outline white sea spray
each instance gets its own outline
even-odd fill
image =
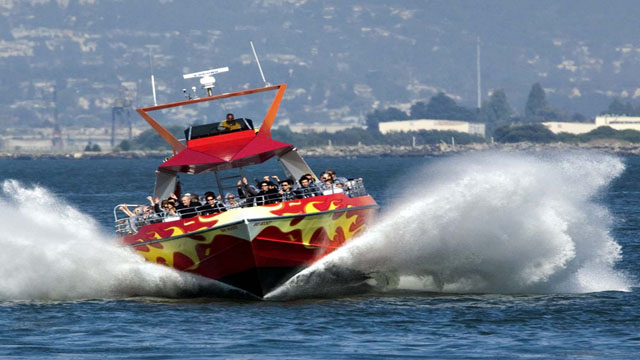
[[[328,287],[340,293],[339,277],[344,273],[353,278],[354,273],[366,274],[379,286],[420,291],[455,293],[579,293],[612,290],[627,291],[632,284],[625,275],[614,269],[615,263],[621,259],[621,248],[609,233],[612,226],[612,216],[597,198],[604,188],[624,171],[624,165],[617,157],[589,152],[533,154],[498,152],[461,155],[440,160],[408,176],[404,186],[393,189],[398,201],[386,209],[376,223],[362,236],[298,275],[268,296],[273,299],[322,295]]]
[[[3,213],[0,224],[0,300],[65,300],[124,297],[138,295],[168,297],[178,296],[185,291],[195,291],[210,284],[206,280],[147,262],[127,247],[119,245],[114,236],[104,234],[96,221],[39,186],[27,187],[14,180],[7,180],[2,183],[0,202]]]

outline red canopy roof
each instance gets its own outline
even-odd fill
[[[292,145],[273,140],[269,136],[257,134],[252,129],[238,132],[210,137],[189,141],[186,148],[162,164],[159,168],[172,171],[191,173],[201,173],[207,171],[221,170],[262,163],[274,156],[283,154],[293,149]]]
[[[159,169],[178,172],[197,173],[208,171],[220,170],[262,163],[274,156],[283,154],[293,149],[292,145],[272,140],[270,131],[286,88],[286,83],[267,87],[222,94],[201,98],[137,109],[138,113],[170,144],[174,152],[174,156],[162,164]],[[278,90],[258,132],[248,130],[190,140],[186,146],[148,114],[153,111],[240,96]]]

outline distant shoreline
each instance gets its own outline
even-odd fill
[[[299,149],[301,155],[308,158],[325,157],[409,157],[438,156],[450,154],[493,150],[506,151],[527,151],[562,150],[572,150],[583,149],[596,150],[608,153],[628,155],[640,155],[640,145],[622,141],[610,140],[600,140],[587,143],[550,143],[546,144],[525,142],[515,143],[507,143],[455,145],[446,144],[415,146],[368,145],[352,146],[325,146]],[[139,151],[105,152],[52,152],[48,153],[42,152],[0,152],[0,159],[30,160],[47,159],[128,159],[151,158],[164,158],[172,156],[172,151]]]

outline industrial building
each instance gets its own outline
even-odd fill
[[[423,130],[428,131],[453,131],[475,135],[485,137],[485,124],[481,123],[475,123],[463,121],[424,119],[418,119],[414,120],[381,122],[379,124],[379,130],[383,135],[392,132],[404,132],[419,131]]]
[[[600,116],[597,116],[594,123],[559,122],[547,122],[541,123],[551,131],[556,134],[560,133],[581,134],[589,132],[601,126],[608,126],[616,130],[633,130],[640,131],[640,117],[609,115],[604,115]]]

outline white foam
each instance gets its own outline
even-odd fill
[[[615,264],[621,257],[621,248],[609,233],[612,223],[611,214],[596,199],[601,190],[624,171],[623,163],[616,157],[591,153],[573,153],[534,155],[519,153],[479,153],[442,159],[410,176],[405,186],[395,189],[398,199],[366,234],[325,258],[270,295],[271,297],[290,296],[307,292],[301,279],[339,267],[396,278],[397,287],[405,289],[459,293],[473,292],[486,293],[575,293],[614,290],[628,290],[631,284],[625,276],[613,269]]]
[[[97,222],[51,194],[47,189],[40,187],[25,187],[15,180],[7,180],[2,185],[0,228],[0,300],[58,300],[123,297],[139,295],[173,297],[185,291],[196,291],[201,287],[210,285],[203,279],[177,272],[166,267],[149,263],[125,247],[119,246],[113,237],[103,234]]]

